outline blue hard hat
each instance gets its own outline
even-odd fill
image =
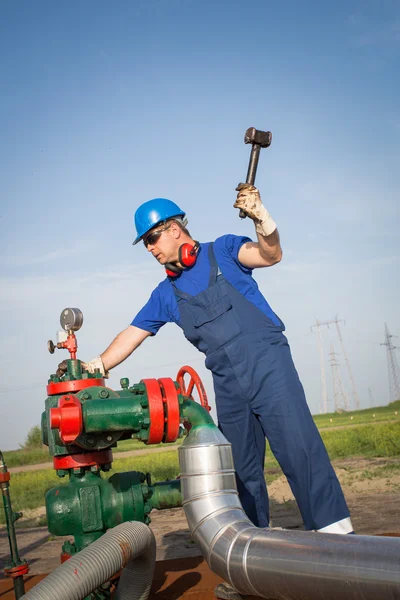
[[[134,215],[134,223],[136,228],[137,236],[133,244],[134,245],[138,243],[148,231],[160,223],[174,217],[185,217],[185,212],[181,210],[179,206],[170,200],[163,198],[155,198],[148,201],[139,206]]]

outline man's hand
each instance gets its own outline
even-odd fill
[[[66,373],[67,369],[67,360],[63,360],[60,364],[59,362],[58,368],[56,372],[56,377],[60,378]]]
[[[234,207],[243,210],[249,218],[253,220],[255,224],[256,232],[264,236],[270,236],[276,229],[276,225],[266,208],[262,203],[258,189],[250,184],[240,183],[236,189],[238,193]]]
[[[83,366],[86,371],[93,374],[96,370],[100,371],[101,374],[103,378],[109,378],[109,372],[105,369],[101,356],[98,356],[92,360],[87,363],[83,363]]]
[[[97,370],[99,370],[103,378],[109,378],[109,372],[105,370],[103,362],[100,356],[99,356],[85,364],[82,360],[82,367],[87,371],[93,374]],[[67,360],[63,360],[58,366],[58,368],[56,372],[56,376],[60,378],[67,372]]]

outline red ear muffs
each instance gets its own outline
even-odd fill
[[[177,277],[184,270],[182,269],[193,267],[197,259],[197,255],[200,244],[196,241],[194,245],[187,243],[181,245],[178,252],[178,262],[183,268],[177,265],[168,262],[165,266],[166,272],[169,277]]]
[[[197,241],[194,246],[188,243],[182,244],[179,249],[178,254],[178,258],[179,262],[183,267],[188,268],[192,267],[196,263],[197,257],[197,252],[199,247],[199,243]]]
[[[171,263],[167,263],[165,267],[165,270],[168,277],[177,277],[183,270],[183,269]]]

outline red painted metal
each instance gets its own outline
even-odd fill
[[[189,366],[183,366],[179,371],[176,378],[180,388],[180,393],[193,399],[192,394],[194,386],[198,392],[200,403],[204,408],[210,412],[211,408],[208,403],[208,397],[201,379],[197,372],[193,368]],[[185,383],[184,378],[186,374],[189,374],[191,378],[189,384],[187,388]]]
[[[7,470],[6,472],[0,472],[0,483],[2,483],[6,482],[10,480],[10,474]]]
[[[168,443],[175,442],[179,434],[180,416],[178,394],[174,381],[170,378],[160,378],[158,380],[163,396],[163,401],[165,404],[166,411],[165,418],[165,431],[164,442]]]
[[[150,419],[149,434],[146,444],[156,444],[161,443],[164,435],[164,406],[159,383],[156,379],[145,379],[140,381],[145,384],[149,406],[149,417]]]
[[[62,552],[60,555],[60,561],[62,565],[66,561],[71,558],[71,555],[66,552]]]
[[[105,387],[105,382],[104,378],[99,378],[97,379],[84,379],[51,383],[47,385],[47,394],[50,396],[55,395],[59,395],[67,393],[74,393],[87,388],[95,386]]]
[[[60,437],[64,444],[72,444],[82,432],[83,426],[82,406],[80,401],[75,395],[66,395],[61,397],[58,403],[58,408],[51,408],[49,412],[50,422],[51,429],[59,429]]]
[[[112,463],[113,459],[112,449],[107,449],[100,451],[94,451],[85,453],[54,457],[53,462],[54,469],[70,469],[82,467],[87,467],[96,465],[100,466],[105,464]]]
[[[26,562],[22,564],[11,568],[5,568],[4,571],[6,575],[14,579],[15,578],[20,577],[29,573],[29,566]]]
[[[76,337],[74,333],[70,333],[72,334],[69,334],[66,341],[57,343],[57,348],[60,349],[66,349],[69,351],[71,360],[72,359],[76,359],[76,354],[78,346]]]

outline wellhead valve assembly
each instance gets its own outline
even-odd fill
[[[200,411],[208,414],[209,407],[204,389],[196,373],[189,367],[183,367],[176,378],[144,379],[130,386],[129,378],[120,379],[121,389],[116,391],[107,386],[100,372],[88,373],[83,362],[77,358],[77,340],[75,334],[83,324],[83,315],[79,309],[67,308],[61,312],[60,322],[66,334],[66,339],[56,344],[48,341],[48,349],[52,353],[57,349],[67,349],[70,354],[65,375],[60,378],[51,374],[47,387],[48,396],[42,416],[42,440],[49,448],[57,475],[61,478],[68,477],[69,481],[50,489],[46,495],[46,508],[49,532],[56,536],[74,535],[74,541],[63,543],[62,562],[101,537],[107,530],[127,521],[138,521],[149,524],[151,510],[181,506],[180,480],[152,483],[150,474],[134,471],[114,474],[108,478],[101,475],[111,469],[113,458],[112,449],[119,441],[134,438],[148,445],[175,442],[185,431],[181,423],[190,429],[186,415]],[[194,385],[198,389],[202,407],[191,398]],[[184,376],[188,371],[191,380],[186,390]]]

